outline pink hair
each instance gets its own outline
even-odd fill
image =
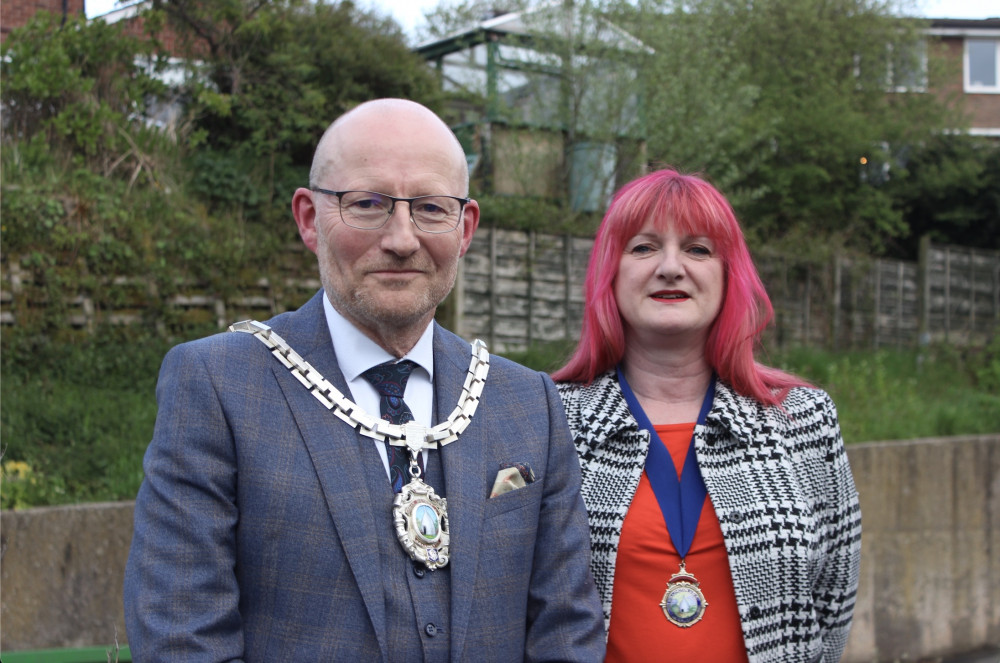
[[[565,366],[553,373],[553,380],[589,383],[598,375],[617,365],[624,355],[625,343],[624,329],[614,294],[614,285],[625,244],[652,218],[664,225],[670,224],[680,233],[708,236],[723,261],[726,283],[722,307],[710,330],[705,352],[707,360],[720,379],[732,386],[736,392],[767,405],[780,405],[790,387],[808,385],[793,375],[757,363],[754,358],[763,330],[773,317],[773,308],[751,258],[744,236],[730,204],[715,188],[699,177],[680,174],[673,170],[659,170],[628,183],[616,193],[597,233],[584,284],[585,305],[581,338],[574,353]]]

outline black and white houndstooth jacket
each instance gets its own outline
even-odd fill
[[[698,463],[724,535],[749,662],[838,662],[846,644],[858,585],[861,539],[860,507],[832,400],[821,389],[793,388],[781,408],[769,407],[735,393],[728,385],[718,382],[711,412],[695,433]],[[609,624],[616,557],[623,520],[639,483],[649,444],[649,434],[640,430],[624,399],[613,370],[586,384],[558,384],[582,467],[582,491],[589,515],[592,549],[592,567],[603,605],[606,628]]]

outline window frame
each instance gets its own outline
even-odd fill
[[[985,37],[966,37],[963,41],[963,82],[964,92],[978,94],[1000,94],[1000,37]],[[969,53],[969,47],[971,42],[991,42],[994,47],[994,73],[995,79],[993,85],[974,85],[971,81],[971,67]]]

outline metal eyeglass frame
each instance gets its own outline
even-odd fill
[[[434,194],[411,197],[398,197],[379,192],[363,190],[351,190],[335,191],[313,186],[312,191],[338,197],[338,211],[343,222],[350,227],[365,230],[377,230],[383,227],[393,215],[397,202],[407,202],[409,207],[409,219],[420,231],[432,234],[441,234],[456,229],[461,221],[465,205],[471,202],[471,198],[465,198],[444,194]],[[392,203],[382,223],[377,226],[367,227],[353,225],[344,218],[341,196],[348,193],[369,193],[389,199]],[[427,198],[449,198],[460,202],[460,207],[454,225],[444,230],[427,230],[418,223],[413,215],[413,202]]]

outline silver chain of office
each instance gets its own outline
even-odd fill
[[[489,370],[489,354],[485,344],[478,338],[472,343],[470,364],[461,395],[455,408],[445,421],[431,428],[411,422],[403,425],[393,424],[369,414],[345,396],[297,353],[276,333],[268,326],[255,320],[247,320],[230,325],[229,331],[252,334],[268,347],[272,353],[320,403],[341,419],[367,436],[395,446],[406,446],[413,454],[424,448],[434,448],[452,443],[467,428],[477,409]]]

